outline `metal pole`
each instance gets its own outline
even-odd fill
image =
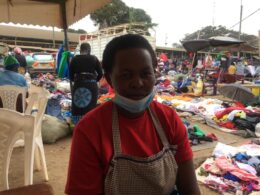
[[[55,36],[54,27],[52,27],[52,31],[53,39],[53,48],[55,48]]]
[[[258,45],[259,56],[260,58],[260,29],[258,32],[258,39],[259,47]]]
[[[242,0],[241,0],[240,13],[240,17],[239,30],[239,34],[238,38],[240,39],[241,33],[242,21],[242,17],[243,9]]]
[[[238,39],[240,40],[241,36],[242,21],[242,19],[243,9],[242,0],[241,1],[240,12],[240,16],[239,29]],[[238,51],[238,57],[240,57],[240,48]]]

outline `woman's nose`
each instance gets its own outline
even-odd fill
[[[143,79],[139,77],[137,77],[133,78],[133,80],[131,82],[131,87],[134,88],[142,88],[144,85]]]

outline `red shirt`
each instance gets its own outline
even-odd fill
[[[93,110],[84,116],[77,126],[74,132],[71,151],[67,183],[66,188],[66,193],[71,194],[86,194],[90,195],[103,193],[105,177],[109,167],[109,164],[113,156],[112,131],[112,101],[109,101]],[[119,118],[119,124],[122,152],[132,156],[147,157],[157,153],[162,150],[162,143],[158,136],[149,113],[148,111],[145,111],[143,115],[137,118],[133,119],[126,118],[120,115]],[[192,159],[192,152],[187,135],[186,130],[181,120],[173,109],[154,101],[151,103],[151,107],[156,113],[160,121],[170,143],[170,144],[178,146],[175,156],[177,163],[187,161]]]

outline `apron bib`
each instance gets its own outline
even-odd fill
[[[163,149],[158,153],[149,157],[144,158],[140,157],[133,157],[128,155],[122,154],[120,135],[118,118],[118,114],[115,105],[113,105],[112,116],[113,143],[114,151],[114,155],[111,161],[109,169],[105,179],[105,195],[142,195],[146,194],[153,195],[169,195],[174,190],[175,186],[177,171],[178,167],[174,157],[174,154],[176,150],[176,146],[171,146],[168,141],[161,125],[157,118],[156,114],[149,108],[149,113],[155,126],[157,132],[161,140],[163,145]]]

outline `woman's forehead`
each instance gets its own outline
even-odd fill
[[[143,67],[143,68],[151,66],[152,68],[153,64],[153,63],[151,55],[147,49],[139,48],[132,48],[130,49],[126,49],[118,51],[115,56],[114,65],[117,68],[128,68]]]

